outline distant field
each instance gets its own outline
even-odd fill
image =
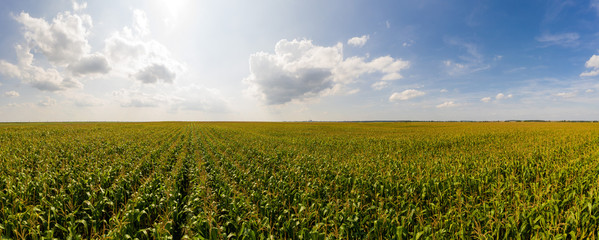
[[[165,122],[161,123],[56,123],[0,124],[0,235],[4,238],[26,239],[56,238],[169,239],[191,238],[224,239],[345,239],[494,238],[597,238],[599,222],[599,123],[417,123],[221,123]]]

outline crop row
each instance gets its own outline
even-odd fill
[[[0,235],[7,238],[28,239],[54,238],[173,239],[191,238],[218,239],[391,239],[448,238],[596,238],[596,227],[599,223],[599,130],[594,123],[202,123],[96,123],[4,124],[0,128]]]

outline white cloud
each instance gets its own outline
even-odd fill
[[[134,15],[133,30],[125,26],[121,31],[114,32],[110,37],[105,40],[105,46],[104,53],[110,61],[114,69],[121,74],[148,84],[160,82],[171,83],[185,70],[185,66],[172,58],[169,50],[162,44],[154,40],[147,40],[143,37],[150,32],[147,26],[147,18],[144,12],[140,10],[134,10]]]
[[[413,40],[408,40],[410,41],[403,42],[402,45],[404,47],[408,47],[412,46],[414,42]]]
[[[49,97],[45,97],[45,99],[40,101],[39,101],[37,105],[41,107],[48,107],[56,105],[56,103],[57,103],[55,99]]]
[[[385,57],[380,57],[373,60],[368,64],[368,71],[372,72],[375,71],[379,71],[385,74],[381,79],[385,81],[394,80],[398,80],[404,77],[400,75],[400,71],[409,67],[409,62],[400,60],[396,60],[389,56],[383,56]]]
[[[446,101],[438,105],[436,105],[436,108],[443,108],[454,107],[458,105],[452,101]]]
[[[110,67],[106,58],[100,53],[90,54],[90,46],[87,40],[92,23],[91,16],[83,14],[74,14],[67,11],[57,15],[50,23],[41,18],[35,18],[23,12],[13,18],[23,25],[23,34],[26,44],[17,44],[15,48],[17,55],[17,65],[0,59],[0,74],[18,79],[27,84],[42,91],[57,91],[72,88],[79,88],[83,86],[76,77],[81,77],[88,74],[103,74],[110,71]],[[41,67],[34,64],[39,62],[33,53],[41,53],[49,63],[47,67]],[[73,2],[74,10],[82,10],[86,3],[80,4]],[[66,74],[63,69],[69,70]]]
[[[112,61],[117,62],[124,62],[134,60],[139,58],[147,53],[146,48],[146,43],[136,38],[139,37],[134,36],[129,28],[124,28],[123,31],[114,33],[113,35],[105,40],[105,51],[107,55]]]
[[[513,95],[511,94],[506,95],[502,93],[498,93],[495,98],[496,98],[496,100],[508,99],[513,97]]]
[[[487,103],[491,101],[491,97],[484,97],[479,101]]]
[[[92,48],[88,41],[93,26],[91,17],[80,12],[87,7],[87,3],[72,1],[73,12],[66,11],[58,14],[50,21],[33,17],[24,12],[13,17],[22,27],[24,42],[15,46],[17,61],[13,63],[0,59],[0,74],[19,80],[23,83],[43,91],[60,91],[61,99],[78,107],[102,106],[106,101],[79,90],[73,91],[68,89],[82,88],[81,79],[111,73],[111,78],[134,79],[146,83],[172,83],[185,70],[185,66],[172,58],[168,49],[163,45],[147,36],[150,34],[147,15],[141,10],[133,10],[133,24],[114,33],[104,40],[104,49],[99,52],[91,52]],[[118,103],[124,107],[147,107],[166,106],[187,103],[178,108],[191,109],[194,105],[187,100],[198,96],[191,94],[184,98],[163,94],[145,93],[139,90],[124,90],[113,93]],[[37,102],[37,106],[46,107],[57,105],[57,99],[47,97]],[[196,94],[203,94],[202,98],[210,98],[210,93],[197,91]],[[5,96],[18,96],[17,91],[5,92]],[[213,110],[206,105],[203,109]],[[194,103],[200,104],[199,100]]]
[[[580,38],[579,34],[577,33],[571,33],[551,34],[547,34],[547,33],[535,38],[537,39],[536,40],[540,42],[545,44],[545,46],[557,45],[565,47],[574,47],[578,45],[579,45],[578,39]]]
[[[15,65],[7,62],[3,60],[0,60],[0,73],[3,75],[14,78],[20,78],[21,76],[21,71],[18,66]]]
[[[446,93],[449,91],[446,89],[442,89],[441,88],[440,93]]]
[[[593,89],[588,89],[584,91],[587,93],[592,93],[596,91]]]
[[[77,1],[72,1],[72,7],[74,11],[79,11],[83,10],[87,8],[87,2],[78,3]]]
[[[376,90],[381,90],[387,87],[390,84],[386,81],[378,81],[380,82],[376,82],[371,85],[372,88]]]
[[[133,26],[134,30],[140,35],[142,36],[146,35],[150,33],[147,15],[144,11],[137,9],[135,9],[133,13],[133,21],[134,19]]]
[[[364,46],[369,38],[369,35],[364,35],[360,37],[354,37],[350,39],[347,41],[348,45],[359,47],[360,47]]]
[[[564,98],[571,98],[577,96],[577,92],[575,91],[571,92],[560,92],[554,95],[556,96]]]
[[[582,77],[586,77],[595,76],[599,75],[599,55],[592,55],[590,59],[585,63],[585,67],[587,68],[591,68],[594,70],[590,71],[584,72],[579,75]]]
[[[17,97],[21,95],[18,92],[14,91],[8,91],[4,93],[4,96],[9,97]]]
[[[84,55],[89,52],[90,47],[86,38],[92,25],[91,17],[88,15],[79,15],[66,12],[60,13],[53,19],[52,23],[48,23],[44,19],[31,17],[28,13],[23,12],[14,18],[24,26],[24,36],[30,46],[41,52],[51,63],[62,66],[79,60]]]
[[[290,40],[282,39],[276,45],[274,54],[260,52],[250,55],[250,75],[243,81],[250,85],[250,90],[269,105],[281,104],[296,100],[301,100],[325,94],[336,94],[347,84],[351,83],[362,75],[369,73],[378,73],[383,75],[379,80],[386,81],[401,79],[400,71],[409,67],[409,62],[399,59],[395,59],[389,56],[380,57],[368,62],[363,58],[357,57],[343,58],[343,45],[339,43],[330,47],[314,45],[311,40]],[[383,86],[380,84],[373,87]]]
[[[392,94],[389,98],[389,101],[393,101],[406,100],[421,96],[425,95],[425,92],[420,91],[413,89],[409,89],[405,90],[400,93],[396,92]]]
[[[42,91],[56,91],[68,88],[77,88],[82,86],[77,80],[71,79],[64,79],[60,73],[54,68],[46,69],[33,65],[33,54],[31,54],[30,49],[17,44],[15,47],[17,54],[18,65],[12,64],[0,59],[0,73],[6,76],[19,79],[24,82]]]

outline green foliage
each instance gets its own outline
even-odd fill
[[[423,239],[470,238],[513,239],[548,238],[563,239],[596,238],[599,219],[599,129],[596,123],[315,123],[90,123],[0,124],[0,237],[16,239],[188,239]]]

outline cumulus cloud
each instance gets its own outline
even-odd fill
[[[23,26],[23,35],[26,43],[15,45],[17,64],[10,63],[4,60],[0,60],[0,74],[17,79],[42,91],[57,91],[72,88],[82,88],[81,82],[75,78],[90,74],[105,74],[111,70],[108,60],[100,53],[90,53],[90,46],[87,40],[92,24],[90,15],[72,13],[68,12],[59,13],[50,23],[41,18],[35,18],[23,12],[13,18]],[[42,53],[49,66],[41,67],[36,65],[37,61],[35,53]],[[86,3],[73,2],[73,8],[78,11],[86,7]]]
[[[574,47],[578,45],[579,45],[578,39],[580,38],[579,34],[577,33],[571,33],[551,34],[547,34],[547,33],[535,38],[537,41],[546,44],[543,46],[547,47],[545,46],[557,45],[565,47]]]
[[[393,101],[406,100],[421,96],[425,95],[425,92],[420,91],[413,89],[408,89],[399,93],[397,92],[393,93],[389,98],[389,101]]]
[[[250,55],[250,75],[243,81],[250,85],[250,89],[269,105],[282,104],[295,100],[300,100],[316,96],[323,93],[334,94],[345,85],[351,83],[364,74],[371,73],[378,73],[383,75],[379,80],[386,81],[396,80],[402,78],[400,71],[409,67],[409,62],[399,59],[395,59],[389,56],[380,57],[368,62],[363,58],[355,57],[344,59],[343,54],[343,45],[339,43],[329,47],[314,45],[311,40],[290,40],[282,39],[276,45],[274,54],[260,52]]]
[[[167,48],[154,40],[146,40],[146,36],[149,32],[148,18],[142,10],[133,10],[133,19],[132,28],[124,27],[122,31],[117,31],[104,41],[105,45],[103,52],[90,53],[90,47],[87,38],[93,25],[91,16],[83,14],[66,12],[60,13],[50,22],[40,18],[35,18],[23,12],[13,18],[22,25],[26,44],[16,45],[18,64],[13,64],[0,59],[0,73],[4,75],[18,79],[36,88],[46,91],[56,91],[83,87],[79,80],[82,77],[106,74],[114,69],[118,70],[116,76],[129,77],[145,83],[155,83],[159,82],[172,83],[180,72],[184,71],[184,66],[172,58]],[[45,68],[34,65],[34,53],[41,53],[49,63],[49,67]],[[80,3],[73,1],[73,10],[78,11],[85,9],[87,3]]]
[[[20,78],[21,74],[21,71],[18,66],[15,65],[7,62],[3,60],[0,60],[0,73],[3,75],[14,78]]]
[[[487,103],[491,101],[491,97],[484,97],[479,101]]]
[[[586,77],[595,76],[599,75],[599,55],[592,55],[590,59],[585,63],[585,67],[588,68],[592,68],[592,70],[590,71],[584,72],[579,75],[582,77]]]
[[[133,36],[131,31],[129,28],[125,28],[122,32],[115,32],[112,36],[105,40],[105,51],[110,59],[116,62],[122,62],[137,59],[143,55],[147,54],[145,43]]]
[[[80,75],[95,74],[104,74],[109,72],[111,68],[106,57],[99,53],[95,53],[84,57],[78,61],[73,63],[69,64],[67,68],[76,76]]]
[[[17,54],[18,65],[15,65],[0,59],[0,73],[6,76],[19,79],[24,82],[42,91],[56,91],[68,88],[76,88],[82,86],[79,82],[73,79],[64,79],[57,69],[52,68],[44,69],[44,68],[33,65],[33,54],[31,54],[30,49],[17,44],[15,47]]]
[[[134,75],[136,79],[141,81],[144,83],[155,83],[161,81],[167,83],[172,83],[176,76],[176,73],[172,71],[164,65],[160,64],[154,63],[140,70]]]
[[[381,80],[387,80],[385,81],[394,80],[398,80],[404,77],[398,72],[409,67],[409,62],[400,60],[396,60],[389,56],[383,56],[385,57],[380,57],[373,60],[369,63],[367,63],[367,67],[369,72],[378,71],[384,73],[383,78],[382,76]]]
[[[14,91],[8,91],[4,93],[4,96],[9,97],[17,97],[21,95],[18,92]]]
[[[23,25],[24,36],[30,46],[41,52],[52,63],[58,65],[65,65],[78,60],[84,55],[89,52],[90,47],[86,38],[92,25],[91,17],[88,15],[79,15],[66,12],[60,13],[53,19],[52,23],[48,23],[44,19],[31,17],[28,13],[21,12],[18,16],[14,16],[16,20]]]
[[[350,39],[347,41],[348,45],[354,46],[357,47],[361,47],[365,45],[369,38],[369,35],[364,35],[360,37],[354,37]]]
[[[443,108],[454,107],[458,105],[452,101],[446,101],[438,105],[436,105],[436,108]]]
[[[496,100],[508,99],[513,97],[513,95],[511,94],[506,95],[502,93],[498,93],[495,98],[496,98]]]
[[[114,32],[110,37],[105,40],[105,46],[104,53],[110,61],[117,72],[120,72],[144,83],[151,84],[160,82],[169,83],[174,82],[177,76],[185,69],[184,65],[172,58],[169,50],[162,44],[154,40],[148,40],[143,36],[149,33],[147,18],[144,12],[140,10],[134,10],[133,23],[133,29],[125,27],[120,31]]]
[[[446,89],[442,89],[441,88],[440,93],[446,93],[449,91]]]

